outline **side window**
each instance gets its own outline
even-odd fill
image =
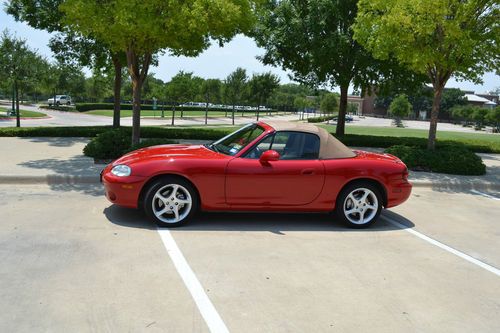
[[[318,159],[319,155],[320,141],[318,136],[310,133],[286,131],[283,131],[267,137],[261,141],[246,154],[245,158],[259,159],[263,152],[271,149],[277,151],[280,155],[280,160],[299,160]]]
[[[271,149],[271,145],[274,137],[274,135],[269,135],[262,140],[253,147],[249,152],[245,154],[244,158],[257,159],[259,159],[263,152],[264,152]]]

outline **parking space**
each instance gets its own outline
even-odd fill
[[[491,272],[402,229],[398,225],[426,236],[496,268],[500,268],[500,201],[475,193],[443,192],[416,187],[409,202],[385,213],[375,226],[366,230],[348,230],[332,221],[328,215],[308,214],[200,214],[189,226],[169,232],[202,290],[230,332],[390,332],[413,331],[436,332],[492,332],[500,330],[500,277]],[[209,329],[202,314],[211,313],[199,303],[181,268],[175,265],[156,228],[139,212],[110,205],[101,195],[99,186],[85,188],[34,186],[0,186],[0,257],[3,263],[0,267],[0,331],[70,331],[76,327],[84,331],[134,331],[203,332]]]

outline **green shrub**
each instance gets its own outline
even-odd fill
[[[332,116],[327,116],[313,117],[307,118],[308,123],[318,123],[327,121],[332,120],[338,116],[336,115],[330,115]]]
[[[162,138],[148,139],[143,140],[138,144],[131,146],[131,132],[125,129],[112,129],[99,134],[95,137],[85,146],[83,151],[84,155],[98,159],[115,159],[123,155],[128,152],[142,148],[156,145],[176,143],[176,141]]]
[[[122,156],[124,152],[131,148],[131,136],[125,131],[118,129],[114,129],[102,133],[98,135],[94,138],[85,146],[83,151],[84,155],[98,159],[114,159]]]
[[[486,172],[486,168],[479,156],[467,149],[464,145],[458,144],[448,144],[440,147],[433,151],[424,148],[412,146],[398,145],[392,146],[384,151],[398,157],[406,164],[409,169],[419,171],[429,171],[438,173],[442,173],[462,175],[484,175]]]

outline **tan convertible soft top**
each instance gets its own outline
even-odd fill
[[[320,139],[320,146],[319,159],[325,159],[348,158],[356,156],[356,154],[324,129],[308,123],[302,123],[282,121],[264,121],[264,123],[272,127],[277,131],[293,131],[311,133],[318,135]]]

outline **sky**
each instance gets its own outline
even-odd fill
[[[291,82],[287,72],[279,68],[263,65],[256,57],[263,54],[264,50],[258,47],[253,40],[242,35],[238,35],[233,40],[221,47],[213,45],[196,58],[182,57],[174,57],[167,54],[159,57],[159,66],[151,68],[149,73],[154,73],[157,78],[167,81],[181,70],[193,73],[198,76],[205,78],[216,78],[223,79],[238,67],[246,68],[248,75],[270,71],[275,74],[281,79],[281,83]],[[47,32],[34,29],[23,23],[17,21],[0,9],[0,32],[6,29],[20,37],[26,39],[29,46],[48,58],[52,58],[51,49],[47,46],[51,35]],[[486,73],[483,77],[484,84],[479,85],[466,81],[458,81],[452,78],[447,82],[446,88],[459,88],[463,90],[469,90],[481,93],[494,90],[500,86],[500,77],[492,73]],[[339,91],[334,88],[332,90]]]

